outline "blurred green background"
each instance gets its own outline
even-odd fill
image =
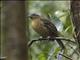
[[[75,27],[74,29],[71,19],[70,5],[70,1],[31,1],[27,2],[29,3],[29,14],[35,13],[43,16],[47,18],[47,17],[51,19],[52,23],[54,23],[56,27],[60,34],[59,33],[60,37],[62,37],[67,38],[73,40],[71,41],[75,41],[74,38],[74,33],[75,35],[74,31]],[[34,42],[29,50],[30,58],[30,60],[58,60],[58,58],[65,60],[70,60],[66,58],[60,58],[60,56],[58,57],[60,50],[60,48],[56,42],[55,40],[54,42],[48,41],[37,41],[39,42]],[[63,41],[64,45],[65,43],[66,49],[66,53],[64,53],[62,54],[69,56],[67,57],[71,57],[75,60],[78,60],[79,58],[79,56],[75,53],[73,53],[76,48],[76,45],[70,42]],[[39,35],[34,31],[30,25],[32,24],[28,25],[30,26],[30,40],[33,40],[39,38]],[[30,22],[31,24],[31,21]]]

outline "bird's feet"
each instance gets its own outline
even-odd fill
[[[47,39],[50,39],[52,37],[48,36],[47,35]]]
[[[42,39],[44,37],[41,36],[38,38]]]

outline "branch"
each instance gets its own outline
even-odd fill
[[[58,54],[70,60],[73,60],[71,58],[62,54]]]
[[[50,41],[59,40],[57,39],[67,41],[74,43],[75,44],[77,43],[73,41],[70,41],[72,40],[67,38],[61,37],[55,37],[51,38],[49,37],[47,38],[39,38],[35,40],[33,40],[28,44],[29,48],[34,42],[38,41],[42,41],[46,40],[44,41],[48,40]]]
[[[77,52],[78,47],[74,49],[72,46],[68,45],[70,48],[74,50],[72,54],[69,56],[71,56],[75,53],[79,56],[80,55],[78,51]]]

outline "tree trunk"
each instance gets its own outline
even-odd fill
[[[80,1],[76,0],[78,1],[74,0],[72,0],[71,2],[71,6],[72,18],[73,23],[75,27],[76,36],[79,49],[79,53],[80,51]]]
[[[5,19],[6,31],[6,38],[5,36],[6,40],[6,60],[28,60],[28,58],[27,51],[28,51],[27,47],[28,35],[27,36],[27,41],[26,38],[26,30],[29,30],[27,29],[26,28],[25,12],[25,1],[21,1],[17,0],[19,1],[3,1],[3,5],[4,11],[3,10],[4,13],[3,14],[5,15]]]
[[[2,0],[0,3],[0,10],[1,8],[0,15],[1,13],[0,18],[1,18],[0,23],[0,29],[1,27],[0,32],[0,39],[1,37],[0,42],[0,60],[5,60],[5,24],[4,20],[3,13]]]

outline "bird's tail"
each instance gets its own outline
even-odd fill
[[[59,40],[56,40],[59,45],[63,50],[65,47],[62,41],[58,39]]]

